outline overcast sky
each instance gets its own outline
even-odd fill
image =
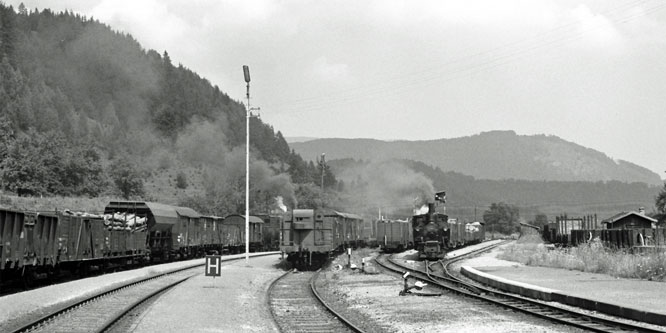
[[[22,1],[29,9],[74,10],[134,36],[146,48],[169,53],[174,63],[180,63],[208,79],[233,98],[242,102],[246,96],[241,65],[250,65],[252,106],[261,107],[261,118],[289,137],[295,136],[423,140],[467,136],[490,130],[514,130],[521,135],[550,134],[603,152],[613,158],[633,162],[666,176],[666,11],[666,2],[660,0],[520,1],[426,1],[404,0],[349,1],[157,0],[3,0],[17,7]]]

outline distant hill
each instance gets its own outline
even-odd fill
[[[374,210],[382,206],[382,211],[393,216],[404,217],[410,215],[413,207],[411,200],[393,200],[395,190],[387,189],[386,185],[377,181],[377,175],[384,175],[383,179],[392,179],[391,183],[404,184],[406,188],[413,189],[418,187],[418,182],[413,181],[419,175],[430,182],[433,190],[445,190],[447,194],[446,210],[449,215],[467,221],[479,220],[484,212],[492,203],[503,202],[518,206],[520,210],[520,216],[528,221],[538,214],[545,214],[552,220],[558,215],[579,216],[597,214],[599,219],[606,218],[623,211],[638,210],[639,207],[645,207],[648,213],[654,213],[654,199],[661,187],[638,182],[630,183],[615,181],[600,182],[572,181],[500,180],[479,179],[456,172],[445,172],[421,162],[406,160],[394,160],[375,162],[347,159],[333,160],[327,161],[339,178],[351,192],[362,192],[364,200],[374,204]]]
[[[287,142],[288,143],[305,142],[315,140],[319,138],[311,137],[286,137],[285,139]]]
[[[603,181],[642,182],[653,185],[661,185],[662,181],[657,174],[645,168],[626,161],[616,161],[601,152],[572,143],[555,136],[537,135],[518,135],[513,131],[494,131],[466,137],[423,141],[395,141],[389,142],[371,139],[317,139],[305,142],[290,143],[290,147],[307,160],[313,160],[322,153],[326,153],[327,158],[334,159],[350,158],[376,161],[392,159],[405,159],[423,162],[446,171],[455,171],[481,179],[511,179],[561,181]]]

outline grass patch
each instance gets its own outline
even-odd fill
[[[588,244],[577,247],[565,248],[548,248],[539,240],[522,238],[514,244],[507,246],[498,257],[502,259],[519,262],[529,266],[540,266],[566,269],[594,273],[600,273],[622,278],[633,278],[657,281],[666,281],[666,254],[656,250],[637,254],[628,252],[624,250],[617,250],[605,248],[597,238]]]
[[[50,212],[57,210],[69,209],[75,211],[82,211],[92,213],[102,213],[106,204],[115,199],[110,197],[87,198],[79,197],[64,197],[60,196],[46,197],[20,197],[13,195],[4,194],[0,196],[0,206],[4,208],[19,210]]]

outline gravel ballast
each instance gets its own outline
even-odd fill
[[[580,330],[558,325],[523,314],[514,312],[449,293],[436,297],[402,296],[398,295],[403,286],[403,281],[399,276],[392,274],[364,274],[358,270],[338,269],[347,264],[347,255],[341,255],[322,274],[323,279],[318,282],[318,290],[332,306],[344,316],[357,323],[368,332],[580,332]],[[355,253],[351,261],[360,267],[361,258],[366,256],[367,270],[373,272],[378,270],[370,259],[378,254],[369,250],[360,250]],[[438,293],[439,289],[427,287],[419,292],[428,293]],[[408,252],[406,258],[412,255]],[[409,284],[414,284],[410,279]]]

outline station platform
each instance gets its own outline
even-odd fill
[[[222,257],[222,276],[216,278],[204,276],[204,267],[201,268],[201,275],[190,279],[161,297],[133,324],[132,332],[200,332],[204,331],[217,332],[256,332],[277,331],[272,322],[270,315],[265,312],[267,307],[264,296],[267,284],[281,274],[281,270],[274,267],[279,261],[280,256],[279,252],[250,253],[250,266],[243,261],[244,254],[227,255]],[[20,293],[0,297],[0,332],[11,332],[25,325],[28,319],[42,316],[53,309],[82,300],[88,297],[113,288],[160,273],[166,273],[188,267],[204,264],[204,258],[156,265],[97,276],[48,286]]]
[[[666,297],[666,283],[642,280],[615,278],[608,275],[591,273],[555,268],[526,266],[515,262],[506,261],[487,256],[465,260],[460,268],[462,274],[474,280],[494,287],[498,289],[546,301],[553,301],[598,312],[657,325],[666,326],[666,306],[663,301]]]
[[[221,276],[215,278],[202,274],[185,282],[159,298],[144,311],[140,318],[136,318],[129,331],[136,333],[169,332],[280,332],[270,313],[266,292],[271,282],[285,272],[274,267],[279,261],[280,255],[252,258],[249,265],[242,261],[236,261],[224,263],[221,270]]]

